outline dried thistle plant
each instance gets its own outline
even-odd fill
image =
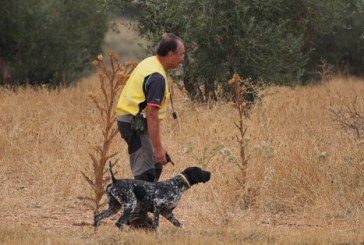
[[[100,98],[92,94],[89,95],[100,114],[100,123],[102,131],[102,137],[96,146],[92,147],[92,152],[89,153],[92,161],[93,172],[90,177],[85,173],[81,171],[82,174],[86,181],[91,187],[93,191],[93,196],[89,197],[81,197],[81,199],[86,200],[85,204],[91,208],[96,213],[103,204],[101,200],[105,192],[106,183],[109,181],[109,177],[104,177],[106,171],[105,167],[108,160],[115,156],[116,152],[110,152],[110,147],[118,131],[115,125],[116,116],[114,108],[117,102],[117,97],[120,93],[122,88],[125,84],[136,64],[136,63],[128,60],[123,66],[119,62],[120,56],[109,50],[108,55],[108,62],[105,63],[103,55],[98,55],[96,60],[91,63],[97,68],[101,93]]]
[[[239,184],[239,191],[236,202],[241,207],[245,208],[253,204],[256,194],[256,190],[247,186],[247,171],[249,158],[246,151],[246,140],[245,135],[247,130],[247,126],[246,121],[249,117],[249,114],[254,103],[261,99],[261,92],[265,87],[263,83],[253,84],[249,79],[245,79],[241,78],[238,74],[233,74],[233,77],[227,82],[233,89],[233,98],[234,106],[238,112],[238,122],[234,122],[235,126],[239,129],[239,134],[235,136],[239,144],[240,156],[240,164],[236,165],[240,168],[240,175],[235,177],[235,179]]]
[[[247,128],[245,119],[246,120],[249,114],[249,110],[254,102],[254,98],[256,97],[257,93],[258,87],[250,82],[249,80],[240,78],[239,74],[233,74],[233,78],[229,80],[228,83],[233,89],[233,99],[234,105],[238,112],[238,116],[239,118],[238,122],[233,122],[239,131],[239,135],[235,135],[239,144],[240,152],[240,163],[238,166],[241,172],[241,176],[237,180],[242,187],[245,187],[246,181],[246,177],[248,162],[248,157],[246,153],[245,144],[245,135]]]

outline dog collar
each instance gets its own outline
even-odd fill
[[[182,174],[179,174],[186,184],[189,189],[191,186],[189,182],[186,177]]]

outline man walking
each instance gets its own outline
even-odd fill
[[[168,33],[163,36],[158,46],[156,55],[147,58],[140,62],[133,71],[124,88],[120,96],[116,109],[118,129],[122,137],[127,143],[131,170],[135,179],[153,182],[158,180],[162,172],[163,165],[167,163],[166,154],[167,153],[162,143],[160,135],[160,121],[165,118],[167,110],[167,102],[170,96],[167,75],[168,70],[177,68],[179,64],[183,62],[185,50],[182,39],[172,33]],[[130,225],[133,227],[148,227],[149,220],[146,212],[136,212],[130,216]]]

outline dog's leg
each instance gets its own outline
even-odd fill
[[[179,228],[183,228],[183,226],[175,217],[172,212],[165,212],[160,214],[175,226]]]
[[[121,204],[112,196],[108,193],[107,195],[108,199],[108,208],[100,213],[94,216],[94,225],[95,227],[99,225],[101,220],[110,216],[116,213],[121,208]]]
[[[136,208],[137,204],[137,200],[135,196],[133,195],[131,196],[129,196],[129,200],[124,204],[124,210],[122,214],[115,224],[118,228],[122,228],[122,226],[128,222],[128,219],[130,215]]]
[[[153,209],[154,216],[152,228],[154,230],[156,230],[159,225],[159,214],[160,214],[159,210],[155,204],[154,206],[154,211]]]

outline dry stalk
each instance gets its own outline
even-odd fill
[[[102,140],[94,146],[89,154],[91,158],[93,173],[89,176],[81,171],[82,174],[86,181],[91,187],[93,191],[93,196],[89,197],[81,197],[81,199],[85,200],[85,204],[91,208],[96,213],[103,204],[101,200],[105,192],[106,183],[109,181],[109,177],[104,177],[106,171],[105,167],[108,160],[115,156],[116,152],[110,152],[110,147],[118,131],[115,126],[116,115],[114,109],[117,102],[117,97],[120,93],[122,88],[125,84],[136,64],[135,62],[129,61],[122,65],[119,62],[120,56],[109,50],[108,55],[108,62],[105,64],[103,56],[100,54],[92,63],[96,68],[98,72],[100,88],[102,96],[100,98],[92,94],[89,95],[100,114],[100,123],[102,131]]]
[[[363,138],[364,130],[364,113],[360,112],[359,111],[357,107],[358,101],[357,103],[358,97],[359,96],[355,96],[349,104],[343,104],[339,110],[329,109],[334,121],[344,129],[349,129],[353,131],[357,139],[361,139],[362,136]]]
[[[235,126],[239,129],[239,134],[235,136],[239,145],[240,155],[240,164],[237,165],[240,171],[240,175],[236,176],[235,179],[239,185],[239,191],[237,199],[237,204],[240,206],[246,207],[253,204],[256,193],[254,189],[247,187],[247,173],[249,157],[246,151],[246,146],[245,135],[247,130],[247,126],[246,121],[249,117],[249,113],[251,112],[252,105],[261,99],[261,92],[264,88],[264,84],[259,83],[254,85],[249,79],[242,79],[238,74],[234,74],[232,78],[227,82],[233,89],[233,99],[234,105],[238,112],[239,119],[238,122],[234,122]]]
[[[238,122],[234,122],[235,126],[239,129],[239,135],[235,135],[239,144],[240,156],[241,164],[238,166],[241,172],[241,177],[236,179],[241,185],[244,188],[246,184],[246,177],[248,162],[248,158],[245,149],[244,138],[247,128],[245,121],[248,114],[248,108],[249,110],[248,102],[246,102],[244,98],[244,94],[247,90],[247,86],[246,82],[248,81],[241,79],[238,74],[234,74],[232,78],[227,82],[233,89],[233,100],[236,110],[237,108],[239,118]]]
[[[316,72],[320,78],[321,81],[327,81],[332,79],[334,75],[334,66],[328,63],[325,59],[321,59],[321,62],[319,66],[318,65],[318,70]]]

